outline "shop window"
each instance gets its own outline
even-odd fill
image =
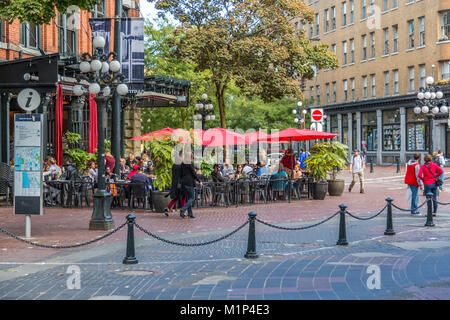
[[[399,151],[401,143],[400,114],[399,110],[388,110],[383,112],[383,151]]]
[[[378,129],[377,128],[377,118],[375,110],[374,112],[367,112],[361,113],[361,139],[362,149],[368,151],[376,151],[378,147],[377,142]]]
[[[407,111],[407,141],[407,151],[427,151],[429,143],[428,138],[429,123],[427,118],[423,113],[417,114],[414,113],[414,108],[408,108]]]

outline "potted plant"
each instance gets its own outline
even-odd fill
[[[336,141],[332,142],[326,142],[318,143],[311,147],[310,151],[311,155],[306,159],[305,163],[307,167],[307,172],[309,172],[315,180],[313,187],[313,198],[319,200],[325,199],[326,193],[329,192],[330,184],[332,189],[330,195],[341,195],[344,187],[344,181],[336,179],[337,173],[337,169],[345,167],[346,163],[346,146]],[[332,180],[327,180],[328,176],[328,172],[331,172]],[[341,187],[342,189],[341,193],[339,194]]]
[[[162,213],[169,203],[170,199],[167,195],[169,194],[168,189],[171,185],[172,181],[172,169],[173,161],[172,156],[173,148],[175,143],[169,139],[165,140],[161,139],[155,139],[150,142],[149,146],[152,154],[154,166],[154,173],[157,177],[153,182],[152,202],[156,212]]]
[[[89,161],[95,161],[97,157],[93,154],[87,152],[77,147],[81,139],[81,135],[79,134],[67,131],[64,135],[63,143],[64,155],[65,159],[70,158],[75,165],[78,171],[82,174],[86,172]]]
[[[328,192],[330,196],[340,196],[343,194],[345,186],[345,180],[337,178],[340,170],[345,169],[347,160],[348,146],[339,142],[335,141],[330,143],[329,144],[329,152],[332,156],[328,160],[329,164],[332,168],[330,174],[330,178],[328,181]]]

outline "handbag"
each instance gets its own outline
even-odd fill
[[[432,175],[435,179],[435,185],[438,187],[443,185],[443,181],[438,177],[435,176],[432,172],[429,166],[427,165],[426,165],[428,169]]]

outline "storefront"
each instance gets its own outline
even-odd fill
[[[327,131],[334,132],[338,127],[339,141],[349,146],[349,153],[356,148],[361,149],[369,159],[373,158],[375,164],[395,164],[398,157],[400,163],[404,163],[412,157],[414,153],[419,152],[423,154],[440,150],[444,151],[445,156],[450,158],[450,138],[449,115],[440,113],[435,115],[415,114],[414,109],[416,101],[416,94],[377,99],[359,101],[350,103],[325,106],[324,111],[327,116]],[[445,97],[450,97],[450,85],[441,87]]]

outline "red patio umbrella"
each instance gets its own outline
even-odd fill
[[[246,144],[245,136],[235,132],[222,128],[215,128],[204,131],[202,141],[204,146],[212,146],[212,147],[228,145],[241,145]]]
[[[335,137],[339,134],[318,131],[307,129],[288,128],[272,134],[264,139],[263,137],[257,141],[274,142],[280,142],[301,141],[319,139],[330,139]]]
[[[245,144],[251,144],[255,142],[261,141],[271,136],[265,132],[261,131],[257,131],[255,132],[249,133],[244,135],[245,137]]]

